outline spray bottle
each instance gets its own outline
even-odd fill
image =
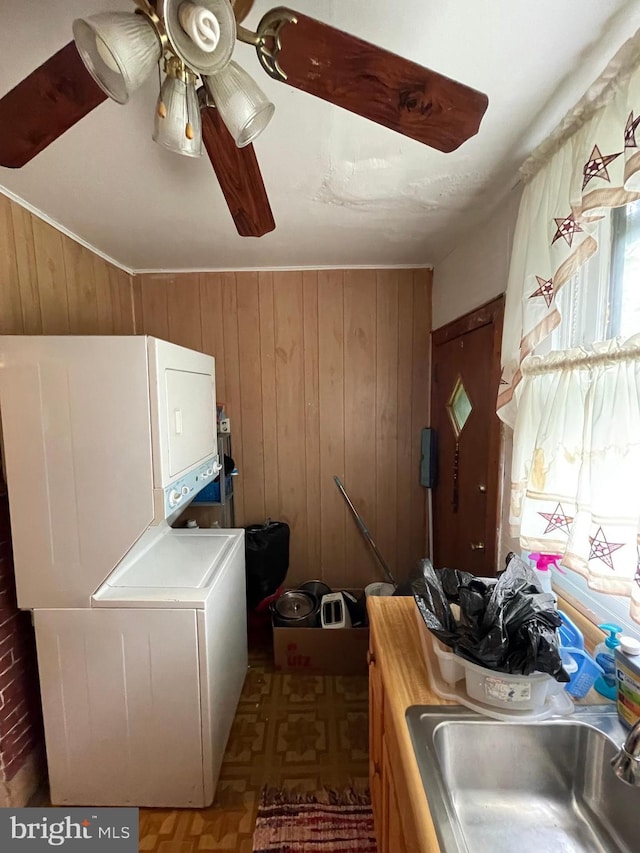
[[[534,552],[527,556],[536,563],[536,567],[539,573],[538,578],[540,585],[544,592],[552,594],[552,580],[551,573],[549,569],[549,565],[554,565],[559,570],[558,562],[562,556],[558,554],[553,554]]]
[[[597,678],[594,684],[595,690],[607,698],[615,701],[617,697],[615,651],[621,645],[617,635],[621,633],[623,629],[618,625],[606,623],[598,626],[601,630],[609,632],[609,636],[595,648],[594,653],[595,660],[603,668],[603,674]]]

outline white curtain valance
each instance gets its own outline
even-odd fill
[[[614,80],[608,79],[604,90],[608,100],[585,121],[580,120],[578,129],[568,136],[565,127],[551,147],[554,152],[544,166],[538,169],[524,189],[515,231],[506,300],[502,352],[502,373],[498,395],[497,412],[504,421],[513,426],[516,416],[515,390],[522,378],[522,362],[561,321],[555,300],[557,293],[597,249],[596,228],[598,220],[611,209],[640,199],[640,67],[619,73]],[[601,91],[597,97],[605,100]]]
[[[522,379],[515,393],[517,412],[515,423],[510,508],[510,533],[520,539],[521,546],[532,551],[562,554],[563,564],[585,576],[590,587],[601,592],[630,597],[632,617],[640,623],[640,578],[638,541],[640,525],[640,334],[623,343],[617,340],[543,357],[530,357],[522,366]]]

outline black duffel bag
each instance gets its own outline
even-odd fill
[[[264,525],[251,525],[245,528],[245,548],[247,595],[247,602],[250,609],[257,607],[264,599],[275,593],[285,579],[289,565],[289,551],[290,529],[287,523],[268,520]]]

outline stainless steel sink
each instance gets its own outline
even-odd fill
[[[573,716],[532,723],[495,721],[459,707],[415,706],[408,709],[406,716],[430,809],[442,853],[617,853],[640,853],[640,789],[627,786],[616,777],[609,763],[628,732],[619,723],[613,706],[580,707]]]

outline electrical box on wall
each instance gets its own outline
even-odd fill
[[[431,489],[435,487],[437,482],[437,432],[432,428],[423,428],[421,432],[421,452],[420,475],[420,483],[423,487]]]

